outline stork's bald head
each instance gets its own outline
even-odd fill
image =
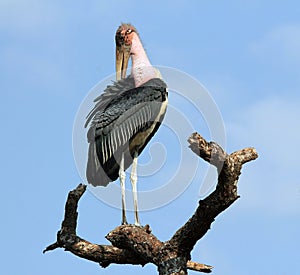
[[[117,29],[115,37],[116,47],[116,68],[117,80],[119,80],[126,77],[126,70],[128,66],[128,63],[130,56],[132,41],[134,35],[138,35],[136,28],[130,24],[124,24],[124,23]]]

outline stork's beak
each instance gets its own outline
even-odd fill
[[[122,45],[117,45],[116,48],[116,77],[117,81],[126,77],[126,71],[128,66],[128,62],[130,57],[130,46],[124,44]]]

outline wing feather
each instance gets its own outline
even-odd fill
[[[130,155],[129,146],[130,142],[136,134],[153,124],[160,111],[161,105],[167,96],[166,85],[161,79],[154,79],[149,81],[147,85],[136,88],[129,88],[132,82],[125,84],[124,80],[118,82],[113,86],[108,86],[104,93],[95,100],[96,103],[94,108],[87,117],[86,126],[90,123],[90,129],[88,132],[88,140],[90,144],[89,155],[94,154],[93,158],[89,156],[88,161],[88,167],[90,162],[94,162],[91,166],[92,168],[87,167],[87,177],[89,182],[94,185],[106,185],[111,181],[118,177],[119,162],[118,158],[121,154],[119,153],[127,151]],[[96,179],[95,177],[91,179],[88,174],[93,169],[99,169],[99,164],[103,171],[100,178]],[[126,162],[125,169],[131,164],[132,160]],[[106,173],[106,180],[103,179],[104,172]],[[96,158],[99,163],[98,165],[95,165]]]

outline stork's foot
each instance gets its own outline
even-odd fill
[[[139,219],[135,219],[134,225],[136,226],[143,227],[140,223]]]
[[[126,213],[124,209],[122,209],[122,220],[121,225],[128,225],[127,218],[126,217]]]

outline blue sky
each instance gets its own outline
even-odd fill
[[[213,274],[296,274],[300,269],[300,183],[298,173],[298,163],[300,132],[299,124],[300,74],[300,22],[298,1],[184,1],[150,1],[144,4],[138,1],[87,1],[80,3],[72,1],[7,1],[0,1],[0,42],[1,140],[1,152],[2,194],[0,202],[2,247],[1,252],[2,274],[73,274],[133,274],[156,274],[155,266],[112,266],[103,270],[96,264],[78,258],[60,249],[43,255],[42,250],[53,241],[61,223],[67,193],[82,181],[76,168],[72,148],[72,132],[75,116],[81,103],[93,86],[114,72],[114,32],[121,22],[130,22],[136,26],[152,63],[178,69],[192,76],[205,86],[220,110],[225,126],[228,152],[250,146],[257,147],[259,159],[244,166],[239,184],[240,199],[217,219],[208,233],[197,245],[192,254],[192,259],[215,266]],[[150,223],[154,233],[162,240],[166,240],[190,217],[197,205],[201,180],[205,177],[207,165],[200,161],[194,179],[180,196],[165,206],[141,212],[142,223]],[[103,203],[90,192],[86,192],[79,205],[78,234],[89,241],[106,244],[104,236],[120,222],[120,211]],[[168,142],[170,134],[166,128],[157,135],[151,144],[163,143],[167,163],[171,168],[174,160],[172,153],[178,147],[177,140]],[[189,108],[182,104],[182,113],[186,113],[194,128],[209,139],[208,129]],[[198,160],[189,150],[186,144],[179,145],[190,160],[181,164],[186,168]],[[149,184],[163,182],[162,172],[145,179]],[[175,95],[170,95],[170,105],[181,107]],[[147,150],[141,161],[147,162]],[[184,132],[187,138],[191,132]],[[129,217],[133,222],[132,212]]]

